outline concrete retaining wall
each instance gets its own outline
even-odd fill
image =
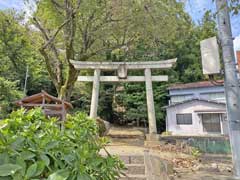
[[[174,136],[170,135],[172,136],[159,136],[159,141],[162,142],[173,144],[179,144],[179,145],[183,144],[187,144],[198,149],[203,153],[222,154],[231,154],[231,149],[229,141],[229,138],[225,136]]]

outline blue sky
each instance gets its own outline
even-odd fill
[[[201,19],[206,11],[209,10],[215,11],[215,4],[211,1],[213,0],[181,0],[179,1],[185,2],[185,8],[186,10],[191,16],[194,21],[197,22]],[[236,15],[231,15],[231,22],[233,37],[235,38],[234,42],[234,46],[235,50],[240,50],[240,14]]]
[[[0,9],[13,8],[19,10],[23,8],[24,6],[23,0],[0,0]]]
[[[192,19],[196,22],[203,17],[204,13],[208,10],[212,10],[215,11],[215,4],[211,1],[213,0],[182,0],[186,2],[186,11],[191,15]],[[232,27],[233,37],[239,36],[240,34],[240,14],[238,15],[231,15],[231,19]]]
[[[204,13],[208,10],[214,10],[215,8],[215,6],[212,0],[178,0],[184,2],[185,2],[186,6],[185,8],[186,10],[191,16],[194,21],[197,22],[201,19]],[[240,49],[240,13],[239,15],[231,16],[232,27],[233,37],[235,37],[236,38],[234,42],[235,46],[235,49]],[[0,0],[0,9],[13,8],[17,10],[20,10],[25,9],[26,11],[23,0]]]

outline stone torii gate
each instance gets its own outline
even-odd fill
[[[151,69],[168,69],[172,67],[176,63],[177,59],[172,59],[168,60],[158,61],[134,62],[95,62],[77,61],[71,60],[71,62],[75,68],[75,69],[80,70],[94,70],[94,76],[79,76],[77,81],[86,82],[93,82],[92,95],[91,101],[90,116],[92,118],[97,118],[97,113],[99,93],[100,82],[112,82],[110,83],[119,82],[144,82],[145,80],[146,90],[147,108],[148,112],[149,132],[151,134],[156,134],[157,132],[155,112],[153,93],[152,86],[152,82],[157,82],[168,81],[168,76],[164,75],[156,76],[151,76]],[[144,70],[145,76],[128,76],[127,73],[128,70]],[[101,76],[101,71],[108,71],[112,71],[117,70],[119,76]]]

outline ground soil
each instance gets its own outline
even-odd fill
[[[149,150],[163,159],[167,160],[173,163],[174,170],[174,174],[172,176],[173,180],[233,180],[233,172],[232,168],[231,157],[226,155],[206,155],[202,154],[192,155],[191,153],[192,149],[188,147],[180,147],[177,145],[168,145],[166,144],[162,145],[158,145],[150,147],[144,147],[143,143],[132,143],[139,140],[137,136],[142,137],[142,131],[137,129],[131,130],[123,128],[117,128],[109,130],[110,134],[115,135],[110,137],[114,140],[105,148],[110,154],[123,155],[143,155],[145,150]],[[131,135],[135,136],[131,139]],[[102,153],[106,153],[103,150]]]

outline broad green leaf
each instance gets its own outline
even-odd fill
[[[78,174],[77,179],[78,180],[91,180],[91,177],[87,174]]]
[[[44,170],[45,166],[45,162],[43,161],[38,161],[37,164],[37,169],[35,175],[35,176],[39,176]]]
[[[22,168],[21,166],[14,164],[3,164],[5,165],[1,165],[0,168],[0,175],[1,177],[6,176],[12,175]]]
[[[6,138],[2,133],[1,131],[0,134],[0,142],[5,143],[7,142]],[[2,122],[0,125],[0,129],[2,129],[8,125],[5,123],[3,124]]]
[[[9,176],[4,176],[6,177],[1,177],[0,179],[3,180],[13,180],[13,178]]]
[[[43,154],[41,154],[40,157],[45,163],[46,166],[49,166],[50,162],[50,161],[47,155]]]
[[[33,158],[34,156],[35,158],[35,154],[29,151],[23,151],[23,153],[22,151],[20,155],[24,160],[28,160]]]
[[[75,156],[73,154],[69,154],[69,155],[64,156],[64,160],[69,163],[70,163],[75,160]]]
[[[4,153],[0,154],[0,165],[2,165],[8,163],[9,163],[9,155],[7,153]]]
[[[37,171],[37,163],[32,164],[29,168],[28,168],[25,176],[27,179],[35,176],[35,175]]]
[[[58,171],[52,174],[48,177],[48,180],[66,180],[69,176],[70,172],[67,170],[58,170]]]
[[[20,149],[21,146],[23,146],[23,143],[25,139],[24,137],[18,137],[11,145],[12,148],[16,150],[19,149]]]
[[[34,141],[30,140],[28,142],[29,146],[29,150],[32,150],[30,151],[35,152],[37,149],[36,143]]]
[[[54,148],[58,146],[59,144],[59,142],[57,141],[51,141],[53,142],[49,142],[46,146],[46,149],[49,150]]]
[[[12,174],[13,180],[23,180],[23,177],[20,172],[16,172],[13,176]]]
[[[25,174],[26,168],[26,164],[24,160],[20,157],[17,157],[16,161],[16,165],[17,164],[23,168],[20,170],[21,175],[24,176]]]

